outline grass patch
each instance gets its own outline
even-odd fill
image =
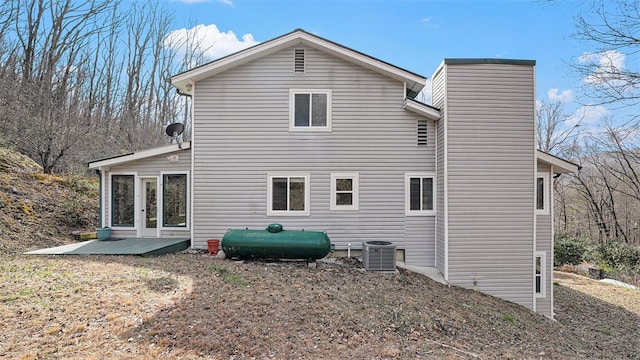
[[[14,294],[0,295],[0,302],[7,302],[17,300],[24,297],[28,297],[33,295],[34,291],[31,289],[26,289],[15,292]]]
[[[514,315],[505,313],[505,314],[502,315],[502,319],[509,322],[513,324],[515,324],[516,320],[516,317]]]
[[[240,286],[245,286],[249,284],[245,281],[240,275],[230,273],[227,268],[221,266],[213,265],[210,268],[211,271],[223,277],[223,281],[232,284]]]
[[[615,336],[616,334],[611,328],[603,327],[596,329],[596,331],[609,336]]]
[[[234,274],[230,274],[226,276],[225,275],[224,280],[225,282],[230,283],[236,285],[242,286],[246,286],[248,283],[238,275]]]
[[[228,274],[228,270],[224,267],[215,265],[212,265],[210,268],[211,271],[220,275],[224,277],[225,276]]]

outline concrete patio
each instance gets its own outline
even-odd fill
[[[187,249],[190,245],[190,239],[186,238],[122,238],[124,239],[93,240],[44,249],[27,252],[26,254],[37,255],[138,255],[143,256],[168,254],[173,253]]]

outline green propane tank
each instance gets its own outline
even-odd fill
[[[229,230],[223,237],[221,241],[221,247],[225,254],[229,258],[267,258],[290,259],[299,259],[314,260],[323,258],[330,252],[331,246],[330,240],[328,236],[325,232],[315,231],[293,230],[284,230],[282,224],[271,224],[264,230],[236,229]]]

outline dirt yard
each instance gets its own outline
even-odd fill
[[[157,358],[182,359],[204,358],[215,359],[393,359],[616,358],[640,358],[640,294],[569,274],[558,274],[555,288],[557,323],[518,306],[474,291],[444,286],[422,276],[404,271],[393,274],[364,272],[360,263],[352,259],[339,259],[332,263],[319,263],[316,269],[308,268],[305,263],[249,261],[243,263],[215,259],[199,254],[178,254],[151,258],[108,256],[40,256],[2,255],[0,261],[0,358],[23,359],[153,359]]]

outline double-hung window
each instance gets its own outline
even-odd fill
[[[409,173],[405,175],[405,199],[406,215],[413,216],[435,215],[435,178],[434,174],[428,173]]]
[[[359,200],[359,173],[331,173],[331,191],[330,202],[331,200],[330,209],[333,210],[358,210],[359,206],[358,204]]]
[[[314,90],[290,89],[290,131],[331,131],[331,90]]]
[[[309,173],[284,173],[282,174],[268,174],[268,204],[267,215],[271,216],[275,215],[296,216],[305,216],[309,215]]]

